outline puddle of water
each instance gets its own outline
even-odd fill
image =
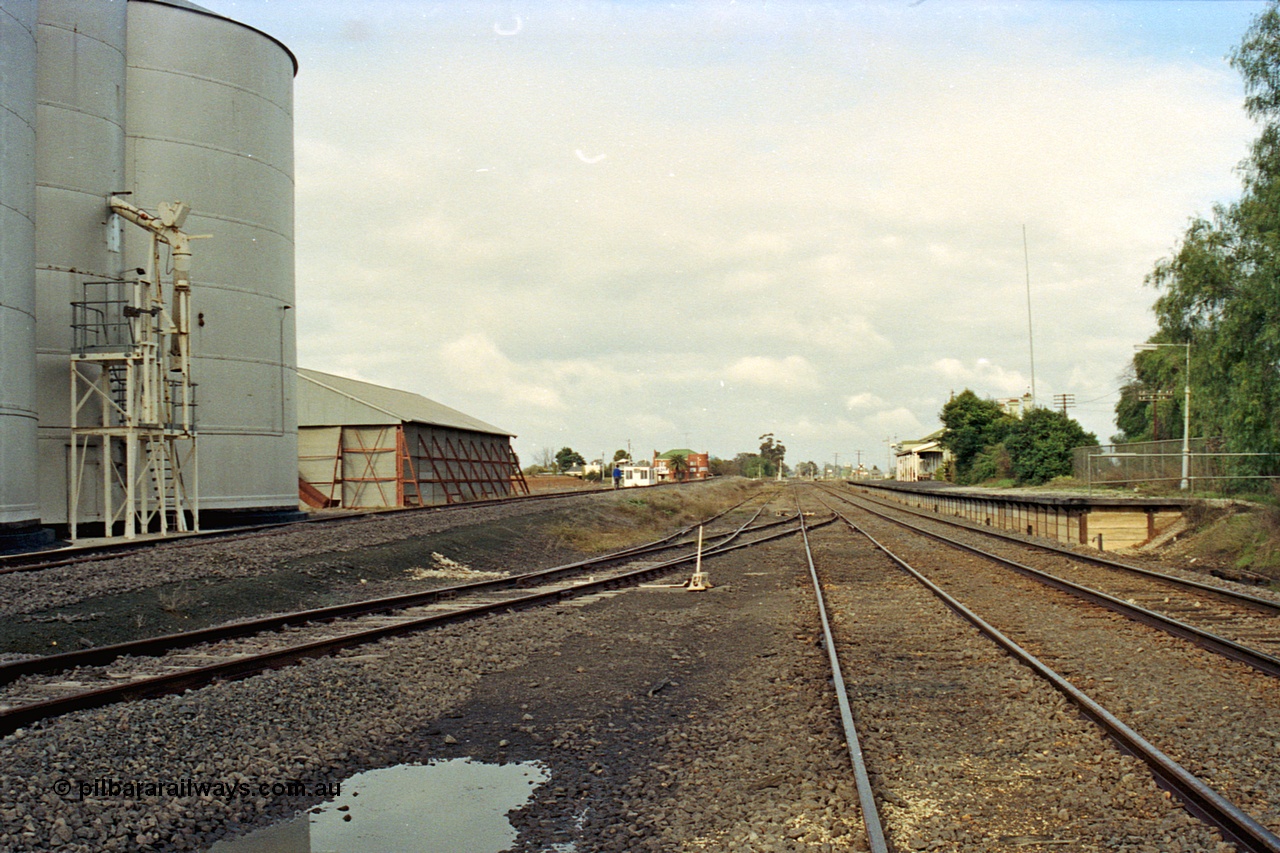
[[[404,765],[357,774],[342,782],[340,796],[290,820],[238,838],[220,841],[208,853],[390,853],[409,850],[425,853],[491,853],[507,849],[516,840],[516,832],[504,815],[526,803],[535,787],[549,777],[543,766],[533,762],[499,765],[473,762],[469,759],[455,759],[423,765]]]

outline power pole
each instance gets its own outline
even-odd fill
[[[1054,406],[1061,409],[1062,415],[1066,418],[1068,409],[1075,406],[1075,394],[1056,394],[1054,397]]]
[[[1026,275],[1026,288],[1028,323],[1028,334],[1031,380],[1032,407],[1035,406],[1036,399],[1033,332],[1030,279],[1029,272],[1029,253],[1025,223],[1022,227],[1024,247],[1024,259]]]
[[[1158,428],[1158,406],[1158,402],[1166,401],[1172,399],[1172,391],[1146,391],[1144,392],[1139,392],[1138,401],[1152,403],[1151,409],[1153,421],[1152,440],[1159,441]]]

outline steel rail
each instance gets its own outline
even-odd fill
[[[497,498],[492,498],[435,506],[394,508],[375,511],[351,511],[290,521],[273,522],[170,534],[164,537],[100,542],[84,545],[70,545],[53,549],[0,555],[0,574],[35,571],[80,563],[112,559],[161,546],[184,548],[228,538],[249,538],[259,535],[270,535],[301,526],[334,524],[372,518],[393,517],[409,513],[436,513],[490,506],[602,494],[606,489],[566,492],[553,492]],[[40,557],[54,557],[66,554],[76,555],[40,562]]]
[[[156,697],[202,687],[216,681],[238,680],[271,669],[282,668],[306,659],[327,656],[338,650],[365,644],[390,637],[463,621],[500,611],[512,611],[545,602],[569,599],[645,578],[698,559],[696,554],[689,554],[658,564],[583,583],[534,592],[517,598],[480,604],[266,652],[83,692],[0,712],[0,737],[40,720],[123,701]],[[797,528],[772,533],[759,540],[719,546],[702,554],[703,560],[796,534]],[[812,527],[824,526],[837,521],[834,516]]]
[[[1230,842],[1251,853],[1280,853],[1280,838],[1144,738],[1100,704],[905,562],[855,523],[837,511],[831,510],[854,531],[864,536],[908,573],[927,588],[947,606],[1028,666],[1072,702],[1120,745],[1121,749],[1137,756],[1149,766],[1159,783],[1179,797],[1188,811],[1219,829]]]
[[[517,588],[536,582],[546,582],[559,576],[682,546],[677,540],[698,525],[692,525],[658,540],[585,560],[503,578],[487,579],[411,593],[406,593],[257,618],[221,625],[4,663],[0,665],[0,686],[23,676],[59,672],[82,666],[101,666],[124,656],[151,657],[177,649],[283,629],[287,627],[390,612],[414,606],[421,606],[460,595]],[[754,528],[748,526],[763,512],[762,508],[736,530],[718,535],[717,547],[726,544],[745,532],[772,528],[790,522],[790,518],[772,521]],[[719,518],[735,507],[704,520],[703,524]]]
[[[1049,552],[1113,569],[1133,573],[1252,606],[1269,613],[1280,613],[1280,602],[1243,592],[1218,587],[1202,582],[1166,574],[1149,569],[1043,542],[1028,541],[994,530],[962,522],[955,519],[927,513],[870,495],[860,493],[859,498],[872,502],[878,506],[910,514],[925,519],[1001,540]],[[852,504],[851,497],[824,485],[823,489],[833,496]]]
[[[797,494],[796,499],[804,550],[815,594],[825,646],[831,669],[841,720],[854,773],[867,841],[872,853],[888,853],[889,849],[882,825],[858,735],[828,616],[821,584],[813,558],[803,513]]]
[[[1280,658],[1197,627],[1097,590],[1073,582],[931,531],[920,528],[867,507],[857,507],[865,512],[934,540],[996,562],[1038,582],[1098,605],[1133,620],[1186,640],[1206,650],[1247,665],[1269,676],[1280,677]]]
[[[268,523],[175,534],[162,538],[100,542],[83,546],[72,545],[60,548],[0,555],[0,575],[36,571],[65,566],[114,559],[163,546],[175,549],[197,546],[213,541],[275,535],[306,525],[326,525],[352,521],[395,517],[416,513],[448,513],[478,508],[616,493],[613,489],[600,489],[552,492],[496,498],[489,498],[444,505],[394,508],[375,511],[353,511],[292,521]],[[668,488],[690,484],[659,484],[650,488]],[[761,495],[753,495],[737,505],[746,503]],[[41,560],[46,557],[57,559]]]

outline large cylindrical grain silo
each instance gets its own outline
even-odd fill
[[[0,551],[29,544],[40,520],[37,472],[37,421],[35,387],[35,184],[36,120],[36,0],[0,0]]]
[[[217,516],[298,509],[294,323],[294,201],[292,88],[296,65],[293,55],[278,41],[252,28],[178,0],[128,0],[126,183],[134,203],[150,207],[163,200],[185,200],[192,208],[184,230],[213,237],[193,243],[192,276],[194,379],[198,384],[199,488],[202,520],[217,523]],[[126,252],[131,264],[145,266],[141,241],[131,241]]]
[[[83,488],[76,512],[68,512],[72,303],[86,299],[85,283],[131,278],[148,266],[149,238],[140,228],[111,220],[107,197],[121,192],[138,208],[155,211],[162,202],[185,201],[193,210],[183,230],[213,238],[194,242],[192,302],[199,459],[198,490],[202,521],[216,523],[219,512],[242,518],[297,509],[294,321],[292,82],[296,67],[292,54],[276,40],[252,28],[181,0],[0,0],[0,307],[0,528],[102,519],[102,486]],[[83,483],[101,483],[100,449],[88,448]]]
[[[109,242],[107,196],[123,189],[124,170],[126,5],[122,0],[38,0],[36,212],[37,371],[41,513],[46,524],[66,522],[70,407],[68,367],[72,345],[71,302],[84,299],[84,282],[118,279],[124,263],[122,253]],[[81,497],[80,517],[94,517],[100,510],[100,496],[90,492]]]

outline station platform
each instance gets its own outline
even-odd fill
[[[1064,544],[1088,545],[1105,551],[1140,547],[1182,529],[1186,508],[1202,503],[1198,499],[1174,497],[1163,498],[969,487],[960,487],[938,482],[853,481],[848,484],[910,507],[1028,535],[1050,538]]]

